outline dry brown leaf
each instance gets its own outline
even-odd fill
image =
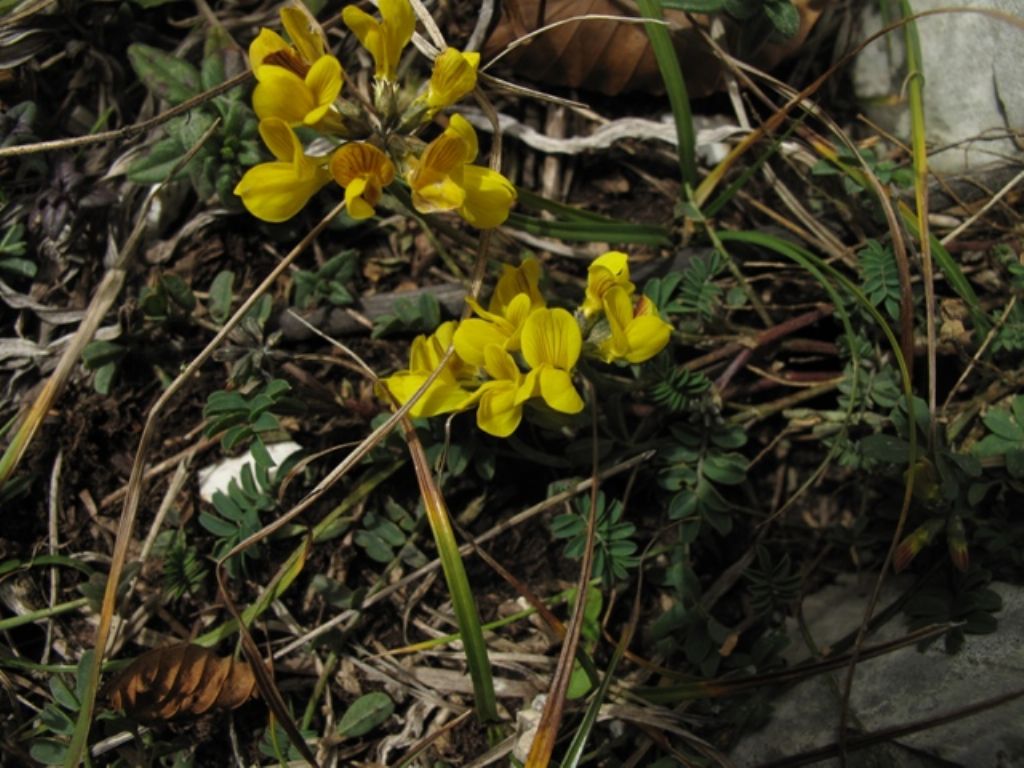
[[[571,21],[546,31],[510,52],[501,60],[518,75],[542,84],[596,90],[611,96],[626,92],[660,93],[664,91],[660,72],[642,24],[601,19]],[[523,35],[558,21],[586,15],[640,16],[636,3],[629,0],[503,0],[502,17],[483,47],[484,60],[491,59]],[[665,18],[672,24],[672,34],[690,97],[707,96],[723,86],[723,67],[682,12],[668,11]],[[793,53],[800,47],[819,16],[825,0],[795,0],[801,20],[799,33],[781,44],[766,43],[749,62],[766,70]],[[711,25],[707,16],[695,15],[697,22],[706,29]],[[726,37],[736,30],[736,25],[726,19]]]
[[[106,696],[112,708],[123,711],[129,716],[143,721],[164,720],[176,717],[200,715],[213,709],[235,709],[249,699],[255,690],[255,678],[249,664],[229,657],[220,657],[208,648],[192,644],[184,643],[148,651],[141,655],[114,677],[106,686]]]

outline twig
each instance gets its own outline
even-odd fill
[[[55,556],[58,552],[59,546],[59,529],[58,522],[60,507],[60,485],[63,451],[58,449],[51,472],[49,493],[48,516],[48,551],[51,556]],[[50,583],[49,606],[51,610],[56,604],[59,591],[59,570],[58,566],[51,566],[50,571]],[[54,626],[52,620],[47,622],[45,645],[40,663],[44,665],[48,663],[52,644]]]
[[[495,0],[482,0],[478,13],[477,21],[473,31],[466,42],[465,51],[476,51],[480,50],[487,35],[488,30],[495,11]]]
[[[1024,171],[1022,171],[1006,184],[993,196],[975,213],[963,222],[939,241],[944,247],[969,227],[1011,191],[1024,177]]]
[[[145,132],[164,123],[237,86],[245,83],[253,77],[252,72],[247,70],[221,84],[183,102],[149,119],[121,128],[89,135],[0,148],[0,158],[23,156],[43,152],[66,149],[128,139]]]

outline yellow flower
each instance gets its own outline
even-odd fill
[[[491,298],[488,309],[493,313],[502,313],[514,298],[520,294],[526,294],[530,299],[531,310],[545,306],[545,300],[539,289],[539,282],[541,267],[540,262],[535,258],[529,257],[518,267],[513,267],[509,265],[503,265],[502,275],[499,279]]]
[[[469,224],[480,229],[494,228],[504,223],[517,198],[517,192],[509,180],[499,173],[488,168],[474,165],[466,165],[463,170],[462,186],[465,191],[465,199],[462,205],[457,209],[457,213]]]
[[[343,86],[343,73],[340,63],[333,56],[325,55],[319,59],[301,76],[294,71],[274,64],[264,64],[255,69],[255,76],[258,82],[253,94],[253,108],[260,119],[279,118],[293,125],[300,124],[315,126],[327,117]]]
[[[332,105],[342,89],[344,74],[341,66],[336,58],[326,53],[325,39],[319,25],[303,8],[289,7],[281,10],[282,23],[295,45],[290,45],[276,33],[268,29],[262,29],[249,48],[250,63],[258,83],[253,95],[253,108],[261,120],[272,117],[281,119],[293,125],[299,124],[316,125],[329,116],[337,120],[332,111]]]
[[[628,255],[618,251],[610,251],[596,258],[591,264],[588,270],[588,279],[585,300],[581,306],[584,316],[588,318],[603,309],[603,299],[608,290],[617,286],[625,290],[627,297],[633,294],[635,287],[629,278]]]
[[[364,142],[350,142],[341,147],[333,153],[330,163],[330,171],[336,182],[345,189],[345,197],[349,215],[355,219],[367,219],[375,214],[374,208],[379,201],[383,188],[392,183],[395,175],[394,165],[384,152],[375,146]]]
[[[427,91],[424,98],[431,114],[455,103],[475,88],[480,57],[478,52],[462,52],[454,48],[449,47],[436,57]]]
[[[510,354],[496,345],[489,345],[484,352],[484,369],[492,379],[483,384],[477,392],[475,397],[478,401],[476,420],[480,430],[497,437],[507,437],[515,431],[522,419],[523,401],[519,396],[524,384],[524,377]]]
[[[311,157],[304,154],[302,144],[289,125],[279,118],[267,118],[259,123],[259,133],[277,161],[258,164],[247,171],[234,190],[234,194],[241,197],[244,205],[256,217],[269,222],[281,222],[289,219],[301,210],[312,196],[330,181],[330,175],[324,167],[324,159]]]
[[[455,334],[454,341],[457,352],[462,359],[474,365],[485,365],[485,349],[492,344],[510,352],[519,351],[522,329],[528,316],[533,310],[545,306],[545,301],[539,290],[540,263],[535,259],[529,258],[519,268],[506,265],[489,303],[489,310],[484,310],[474,299],[466,299],[478,317],[468,319],[462,322]]]
[[[461,358],[472,365],[484,365],[486,348],[495,345],[504,350],[519,351],[521,334],[525,322],[531,311],[530,299],[527,294],[518,294],[501,313],[488,312],[472,299],[466,299],[478,317],[467,319],[461,323],[454,337],[456,351]]]
[[[368,50],[375,62],[375,74],[378,79],[391,81],[395,79],[398,65],[402,51],[412,38],[415,26],[416,17],[408,0],[380,0],[379,5],[381,20],[379,21],[354,5],[346,6],[342,12],[343,21],[356,36],[361,44]]]
[[[409,367],[381,381],[400,404],[405,404],[424,383],[438,366],[451,345],[456,326],[454,321],[445,322],[430,336],[419,335],[411,346]],[[466,365],[457,355],[453,355],[438,376],[410,410],[410,415],[414,417],[426,417],[461,410],[469,404],[473,396],[465,387],[474,385],[476,370]]]
[[[579,413],[585,404],[572,383],[571,372],[579,358],[582,345],[581,331],[576,321],[570,313],[560,308],[550,309],[542,308],[533,311],[524,324],[521,340],[522,355],[531,369],[517,396],[517,401],[522,402],[531,397],[540,396],[548,406],[555,410],[569,414]]]
[[[642,294],[634,306],[626,290],[622,286],[614,285],[606,291],[603,301],[604,308],[611,335],[599,344],[599,350],[605,362],[624,360],[634,364],[643,362],[653,357],[667,345],[671,332],[671,326],[661,319],[653,302]]]
[[[456,132],[450,127],[429,144],[419,158],[411,161],[412,168],[408,176],[412,192],[412,203],[420,213],[429,213],[455,210],[464,204],[466,194],[461,184],[463,167],[474,156],[469,153],[474,149]]]
[[[326,44],[323,30],[300,2],[296,6],[282,8],[280,12],[282,23],[294,45],[289,45],[275,32],[264,28],[250,46],[249,52],[252,70],[265,63],[292,68],[307,68],[326,53]]]
[[[479,228],[493,228],[503,223],[516,199],[515,187],[501,174],[486,168],[469,164],[477,157],[478,145],[475,130],[464,118],[455,113],[444,132],[428,145],[420,157],[412,160],[408,180],[412,189],[412,203],[421,214],[454,210],[469,223]]]

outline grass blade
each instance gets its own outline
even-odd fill
[[[683,76],[669,30],[664,24],[648,22],[644,25],[651,43],[652,50],[658,63],[666,89],[675,122],[678,141],[678,157],[684,189],[688,188],[692,190],[697,184],[697,172],[695,155],[696,135],[694,130],[688,94]],[[661,0],[638,0],[638,8],[645,17],[659,21],[663,18]],[[688,193],[680,196],[686,198]]]

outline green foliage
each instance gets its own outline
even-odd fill
[[[430,292],[423,292],[416,300],[398,299],[394,304],[392,313],[381,315],[375,322],[371,337],[377,338],[396,333],[431,333],[441,324],[441,310],[439,302]]]
[[[334,741],[360,738],[385,723],[394,714],[394,703],[388,695],[380,690],[362,695],[351,703],[338,722],[333,737]],[[278,760],[282,764],[297,761],[302,762],[302,757],[296,748],[290,743],[283,727],[275,721],[272,727],[265,730],[259,745],[260,752],[266,757]],[[301,723],[300,730],[302,737],[308,741],[317,738],[318,732]]]
[[[601,638],[600,618],[603,606],[603,597],[601,591],[591,585],[587,590],[583,608],[583,616],[580,633],[580,647],[589,655],[593,655]],[[573,663],[573,667],[567,692],[567,698],[573,700],[581,698],[591,691],[593,685],[590,676],[577,657]],[[569,593],[568,601],[570,605],[574,604],[576,592],[573,588]]]
[[[212,497],[215,512],[201,511],[199,517],[201,526],[215,536],[217,541],[214,548],[214,557],[221,558],[240,542],[259,531],[263,526],[262,517],[277,507],[276,488],[297,458],[297,453],[277,467],[261,440],[256,439],[251,446],[250,459],[242,468],[240,475],[230,481],[227,492],[217,491]],[[255,545],[226,561],[225,567],[231,578],[237,578],[245,572],[248,561],[260,556],[261,546]]]
[[[190,594],[199,593],[209,573],[206,562],[200,555],[196,546],[188,542],[185,532],[180,530],[163,531],[157,538],[154,553],[163,558],[163,578],[164,592],[168,599],[173,601]]]
[[[703,676],[710,677],[716,674],[723,658],[717,651],[729,636],[729,629],[697,607],[688,608],[682,603],[676,603],[652,622],[650,629],[651,639],[659,652],[669,656],[681,651],[687,661]]]
[[[353,303],[354,299],[347,286],[354,278],[359,265],[359,251],[349,248],[340,252],[329,259],[315,271],[298,270],[293,277],[295,290],[293,301],[294,306],[300,309],[309,309],[325,302],[331,305],[341,307]]]
[[[5,230],[3,236],[0,240],[0,272],[14,277],[31,279],[37,275],[37,266],[33,260],[23,258],[27,251],[27,245],[24,239],[24,226],[19,223],[14,223]]]
[[[93,386],[97,393],[105,395],[109,394],[120,370],[125,367],[128,359],[152,366],[160,376],[162,366],[168,365],[165,352],[168,346],[154,342],[161,330],[173,332],[191,319],[197,304],[197,299],[188,284],[180,277],[172,273],[158,275],[152,285],[141,288],[139,305],[143,315],[141,326],[132,327],[132,320],[127,323],[116,340],[94,340],[83,349],[82,360],[87,370],[94,371]]]
[[[997,353],[1001,352],[1018,353],[1024,351],[1024,306],[1019,302],[1010,309],[1003,324],[999,329],[992,345],[993,352]],[[994,322],[1003,314],[1003,310],[992,312]]]
[[[1003,268],[1010,288],[1017,301],[1010,308],[997,332],[992,348],[994,353],[1004,352],[1017,353],[1024,351],[1024,298],[1024,265],[1014,250],[1009,247],[997,247],[994,251],[994,260]],[[1005,311],[1004,306],[993,310],[991,315],[994,326],[1001,319]]]
[[[241,209],[233,190],[245,168],[258,163],[261,157],[256,116],[242,98],[242,88],[236,88],[199,105],[185,116],[174,118],[165,125],[167,136],[152,146],[148,154],[137,159],[128,169],[127,178],[141,184],[152,184],[164,181],[185,154],[194,147],[219,117],[221,125],[179,174],[178,178],[187,178],[199,197],[205,201],[216,196],[222,204],[233,209]],[[182,103],[227,80],[226,64],[232,43],[225,33],[215,27],[208,33],[201,68],[197,68],[189,62],[174,55],[140,43],[129,45],[128,56],[133,68],[141,81],[152,93],[173,105]]]
[[[713,251],[705,256],[695,256],[690,264],[682,273],[682,278],[677,299],[680,313],[689,313],[696,314],[703,321],[713,320],[718,314],[722,301],[722,288],[715,283],[715,279],[725,266],[725,260],[719,252]]]
[[[670,414],[679,414],[689,411],[710,391],[711,383],[703,373],[690,371],[684,368],[667,364],[654,370],[653,375],[658,378],[648,387],[649,397],[655,406],[666,409]]]
[[[857,254],[861,266],[863,281],[863,290],[869,301],[876,307],[883,307],[891,319],[899,321],[900,309],[900,284],[897,264],[891,248],[885,247],[875,240],[868,240],[863,248]]]
[[[721,492],[720,487],[737,485],[745,481],[748,462],[745,457],[734,450],[746,444],[746,435],[743,429],[712,421],[706,424],[683,423],[673,424],[669,429],[671,440],[659,452],[659,461],[662,465],[658,480],[662,488],[674,493],[668,505],[669,519],[683,521],[684,538],[692,542],[701,530],[702,524],[707,523],[721,535],[726,535],[733,529],[732,513],[734,507]]]
[[[88,343],[82,352],[83,364],[87,370],[94,371],[93,387],[96,392],[103,395],[109,394],[114,379],[121,363],[129,351],[128,347],[119,343],[102,340],[95,340]]]
[[[338,736],[342,738],[358,738],[370,732],[388,720],[394,712],[394,703],[388,695],[380,690],[362,695],[351,704],[342,716],[338,723],[336,728]]]
[[[270,381],[257,393],[248,397],[237,391],[214,391],[208,398],[203,413],[207,423],[204,433],[208,436],[222,433],[221,444],[225,451],[229,451],[261,434],[279,430],[281,425],[272,411],[300,407],[300,403],[286,396],[292,388],[285,380],[275,379]]]
[[[790,0],[660,0],[663,8],[705,14],[724,12],[739,21],[750,23],[767,20],[775,35],[785,38],[792,37],[799,29],[799,13]]]
[[[293,762],[300,763],[304,762],[304,758],[295,746],[290,743],[289,738],[284,729],[275,718],[270,726],[265,730],[259,744],[259,751],[265,757],[277,760],[279,765],[287,765]],[[300,733],[303,739],[308,742],[317,738],[318,734],[310,727],[300,727]]]
[[[422,566],[427,562],[427,558],[409,538],[416,526],[416,519],[393,499],[387,498],[384,503],[382,512],[368,511],[362,521],[362,529],[356,532],[354,538],[355,543],[364,550],[369,557],[377,562],[387,564],[393,561],[397,553],[403,562],[414,568]]]
[[[784,612],[800,596],[801,575],[794,570],[788,553],[773,561],[771,554],[766,546],[759,544],[756,549],[757,563],[744,571],[751,597],[751,605],[756,614],[769,616],[777,612]]]
[[[222,270],[214,278],[209,289],[208,310],[211,318],[217,325],[222,325],[229,318],[234,297],[233,290],[235,274],[229,270]]]
[[[187,283],[180,277],[172,273],[164,273],[159,276],[153,286],[144,287],[140,294],[139,301],[140,307],[147,318],[159,323],[180,319],[190,316],[196,306],[196,298]]]
[[[675,295],[684,276],[681,272],[671,272],[663,277],[653,277],[644,284],[644,293],[654,304],[662,315],[680,314],[686,311],[685,306],[676,299]]]
[[[611,587],[618,581],[626,580],[631,570],[639,564],[640,558],[635,554],[639,547],[633,538],[637,527],[632,523],[622,519],[624,509],[619,499],[606,504],[604,492],[597,493],[595,544],[592,573],[601,579],[606,586]],[[568,539],[564,552],[565,556],[575,560],[582,559],[586,546],[588,522],[590,511],[590,497],[577,497],[573,503],[574,511],[557,516],[551,525],[552,535],[557,539]]]
[[[965,574],[948,570],[938,571],[927,577],[921,587],[913,593],[904,608],[911,629],[917,629],[934,623],[963,622],[944,634],[946,652],[952,654],[958,652],[964,644],[966,634],[990,634],[997,628],[997,619],[991,614],[998,613],[1002,608],[1002,601],[998,594],[988,587],[991,581],[991,574],[986,570],[975,567]],[[924,648],[938,638],[921,643]]]
[[[864,161],[882,185],[892,184],[900,188],[910,188],[913,184],[913,172],[911,168],[898,166],[894,161],[880,159],[872,148],[860,148],[856,154],[845,145],[840,145],[837,151],[837,165],[825,159],[819,161],[812,169],[813,175],[826,176],[842,175],[844,189],[849,196],[856,197],[865,192],[864,188],[846,172],[845,168],[861,168],[859,159]]]
[[[843,379],[839,385],[838,407],[842,410],[865,411],[889,410],[897,406],[903,396],[898,372],[895,367],[877,360],[874,350],[864,339],[855,338],[853,343],[858,344],[859,348],[856,363],[853,359],[845,366]]]
[[[1011,402],[1010,408],[992,408],[981,418],[989,433],[974,446],[973,453],[979,457],[1003,456],[1007,473],[1016,480],[1024,480],[1024,395],[1016,395]]]
[[[76,669],[74,680],[69,680],[63,675],[55,673],[47,681],[50,699],[39,712],[37,726],[29,746],[29,752],[33,758],[44,765],[61,765],[64,760],[68,743],[74,730],[74,724],[78,714],[87,684],[88,671],[94,651],[90,650],[84,653]]]
[[[266,333],[266,326],[273,309],[273,302],[270,296],[264,294],[249,310],[239,323],[231,330],[228,340],[216,354],[216,358],[223,361],[232,361],[228,379],[235,386],[244,387],[256,380],[262,380],[270,377],[272,369],[273,348],[281,337],[280,331]]]

